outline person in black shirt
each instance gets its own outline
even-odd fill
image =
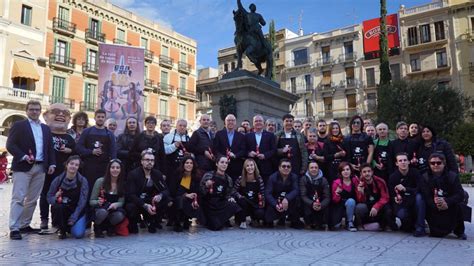
[[[443,237],[453,232],[459,239],[466,240],[465,230],[461,205],[464,199],[464,191],[460,183],[458,174],[447,169],[446,158],[443,154],[437,153],[432,153],[428,159],[430,168],[423,176],[424,183],[422,187],[424,198],[427,204],[426,217],[430,230],[430,236],[437,237]]]
[[[332,182],[338,178],[338,169],[339,165],[342,161],[346,161],[346,151],[344,150],[344,146],[343,142],[344,138],[341,132],[340,126],[338,122],[331,122],[329,126],[329,135],[324,146],[324,150],[323,152],[325,160],[328,166],[325,175],[331,185]]]
[[[374,146],[373,139],[363,132],[362,131],[362,125],[363,121],[360,116],[356,115],[351,119],[350,124],[350,134],[344,138],[344,145],[347,152],[347,157],[349,162],[357,175],[360,170],[360,165],[367,163],[371,163],[373,158]]]
[[[304,219],[306,225],[312,228],[327,229],[328,225],[329,211],[328,207],[330,203],[330,188],[327,179],[323,176],[323,172],[320,170],[317,162],[311,161],[308,166],[308,171],[301,177],[299,182],[301,198],[303,203]]]
[[[141,165],[140,158],[141,158],[141,154],[144,150],[148,150],[153,153],[155,159],[154,166],[155,169],[159,169],[163,173],[165,165],[165,153],[163,139],[158,132],[154,131],[157,123],[156,117],[150,116],[145,119],[145,126],[146,130],[140,133],[135,139],[132,150],[130,154],[133,160],[135,158],[135,165]]]
[[[392,146],[391,151],[392,165],[392,169],[396,169],[395,162],[395,155],[399,153],[403,152],[407,154],[410,161],[411,166],[416,167],[417,163],[417,155],[418,143],[415,141],[408,138],[408,127],[407,122],[401,121],[396,124],[397,139],[391,141]]]
[[[214,167],[214,161],[215,157],[212,151],[212,146],[214,134],[210,130],[210,118],[208,114],[203,114],[199,120],[200,124],[200,128],[194,131],[189,141],[189,149],[195,156],[200,169],[204,171],[211,171]]]
[[[389,193],[391,200],[395,216],[401,221],[401,229],[405,231],[412,231],[415,226],[414,236],[417,237],[425,236],[425,215],[426,209],[424,200],[421,193],[420,188],[423,183],[421,176],[415,168],[409,166],[408,155],[405,153],[400,153],[396,155],[396,162],[397,168],[390,176],[388,184]]]
[[[132,150],[133,150],[135,140],[140,133],[140,129],[139,127],[138,120],[134,117],[129,117],[125,123],[125,128],[123,133],[118,136],[117,145],[117,157],[123,162],[124,170],[125,174],[139,166],[135,164],[139,159],[137,158],[132,158],[138,154],[133,154]]]

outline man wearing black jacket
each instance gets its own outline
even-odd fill
[[[406,231],[412,231],[414,225],[415,227],[414,237],[418,237],[425,236],[425,221],[424,223],[426,208],[425,203],[421,194],[420,189],[423,182],[421,176],[415,168],[409,166],[410,162],[409,162],[407,153],[400,153],[396,155],[396,163],[397,169],[390,175],[388,185],[389,193],[394,211],[394,213],[401,222],[401,228]]]
[[[416,167],[417,163],[417,151],[419,143],[412,139],[408,138],[409,134],[408,129],[408,125],[405,121],[401,121],[396,124],[396,129],[397,139],[391,141],[391,159],[395,159],[395,155],[401,152],[405,152],[408,156],[409,162],[410,160],[411,165]],[[393,160],[392,165],[393,166],[395,165],[395,161]],[[396,167],[391,168],[396,170]]]
[[[276,143],[274,134],[263,130],[264,124],[264,118],[260,115],[256,115],[253,119],[253,132],[247,133],[245,136],[246,149],[248,157],[253,158],[256,162],[261,175],[265,183],[267,181],[269,176],[274,172],[273,163],[273,157],[276,152]]]
[[[212,150],[212,144],[213,134],[210,130],[209,126],[210,122],[210,118],[208,114],[203,114],[199,120],[201,127],[195,131],[194,131],[189,141],[189,148],[190,152],[194,154],[198,165],[200,169],[207,172],[213,170],[214,166],[213,162],[215,159]]]
[[[422,189],[424,197],[427,203],[426,217],[430,230],[430,236],[437,237],[443,237],[453,232],[459,239],[466,240],[465,230],[461,205],[464,198],[464,193],[457,173],[451,172],[446,169],[446,159],[444,155],[439,153],[432,153],[428,159],[430,169],[423,176],[425,184]]]
[[[162,229],[160,222],[165,210],[169,197],[169,193],[162,173],[158,170],[154,168],[155,157],[151,151],[144,150],[141,155],[141,162],[142,166],[136,169],[131,171],[128,175],[126,183],[126,195],[127,203],[125,207],[130,221],[129,227],[130,233],[138,233],[137,223],[140,214],[142,214],[148,226],[148,231],[151,233],[155,233],[157,228]]]

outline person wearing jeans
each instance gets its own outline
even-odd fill
[[[341,225],[341,221],[345,213],[346,219],[346,226],[349,231],[353,232],[358,231],[354,225],[353,220],[356,203],[356,185],[358,181],[357,177],[353,176],[351,168],[349,162],[341,162],[338,168],[338,174],[339,178],[335,180],[332,185],[332,204],[330,210],[331,213],[330,218],[330,228],[332,229]]]

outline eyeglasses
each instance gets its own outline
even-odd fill
[[[356,125],[360,125],[362,123],[360,121],[356,120],[355,122],[354,120],[352,124]]]
[[[152,162],[155,160],[153,159],[142,159],[142,161],[148,162]]]
[[[432,161],[431,160],[430,165],[434,165],[432,166],[437,165],[441,165],[444,163],[441,161]]]
[[[29,108],[28,111],[33,112],[39,112],[42,110],[39,108]]]
[[[64,110],[55,108],[49,111],[51,112],[51,113],[55,115],[58,115],[62,113],[65,115],[70,115],[70,111],[68,110]]]
[[[286,169],[290,169],[291,167],[291,165],[281,165],[281,168]]]

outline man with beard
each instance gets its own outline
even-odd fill
[[[106,113],[104,109],[99,109],[94,112],[95,125],[84,130],[76,147],[76,150],[83,160],[85,166],[82,170],[82,174],[87,178],[89,184],[94,184],[97,178],[105,176],[107,165],[111,159],[115,159],[117,155],[117,151],[115,137],[105,126],[105,121]],[[93,186],[89,186],[89,194],[91,193]]]
[[[307,140],[308,134],[309,129],[311,128],[313,124],[313,120],[310,118],[306,118],[303,122],[303,126],[302,133],[305,137],[305,140]]]
[[[385,229],[387,225],[393,230],[397,230],[398,227],[392,214],[392,210],[389,203],[389,197],[387,185],[384,180],[379,177],[373,175],[373,171],[369,163],[365,163],[360,166],[361,177],[356,190],[356,196],[358,204],[356,205],[355,214],[357,224],[360,226],[377,222],[381,229]]]
[[[199,120],[200,124],[200,128],[194,131],[189,141],[189,150],[195,155],[196,161],[200,169],[204,171],[211,171],[214,167],[213,161],[215,160],[214,156],[212,152],[212,146],[213,134],[210,130],[209,126],[210,122],[210,117],[206,114],[202,114]]]
[[[317,131],[318,129],[317,136],[318,134],[317,141],[317,148],[315,152],[316,157],[315,159],[323,173],[325,176],[327,173],[327,165],[324,158],[324,145],[327,140],[328,133],[327,130],[327,124],[325,120],[324,119],[320,119],[317,123]]]
[[[246,155],[245,148],[245,139],[244,135],[236,131],[236,117],[232,114],[228,114],[225,119],[225,128],[217,132],[213,142],[214,153],[216,157],[225,156],[230,160],[229,165],[226,172],[232,179],[235,182],[242,172],[243,163],[243,159]]]
[[[154,154],[150,151],[146,150],[141,153],[141,166],[133,170],[128,174],[126,182],[126,195],[127,203],[125,207],[129,221],[130,219],[129,228],[130,232],[135,234],[138,233],[138,228],[137,223],[139,219],[139,215],[142,214],[150,233],[156,233],[157,229],[162,229],[161,219],[165,211],[169,196],[169,192],[164,179],[163,175],[159,170],[154,168],[155,159]]]
[[[40,229],[48,229],[49,209],[49,204],[47,200],[47,196],[51,183],[55,177],[59,176],[64,170],[64,164],[69,156],[73,153],[76,144],[74,138],[67,133],[67,128],[71,118],[71,113],[65,105],[61,103],[55,103],[50,106],[43,116],[52,133],[52,143],[55,154],[56,162],[56,167],[53,174],[48,174],[45,176],[45,180],[40,198],[40,214],[41,220]]]
[[[253,158],[256,162],[261,175],[265,183],[267,181],[269,176],[274,172],[273,163],[272,159],[276,151],[275,137],[273,134],[263,130],[264,124],[264,118],[260,115],[256,115],[253,119],[253,127],[254,131],[245,135],[246,150],[248,157]]]
[[[283,123],[283,130],[278,132],[275,134],[276,138],[278,159],[282,159],[284,158],[288,159],[291,163],[292,168],[291,171],[297,175],[303,175],[306,171],[307,166],[308,162],[308,154],[303,135],[298,131],[294,129],[293,125],[294,117],[290,114],[286,114],[282,117]]]

